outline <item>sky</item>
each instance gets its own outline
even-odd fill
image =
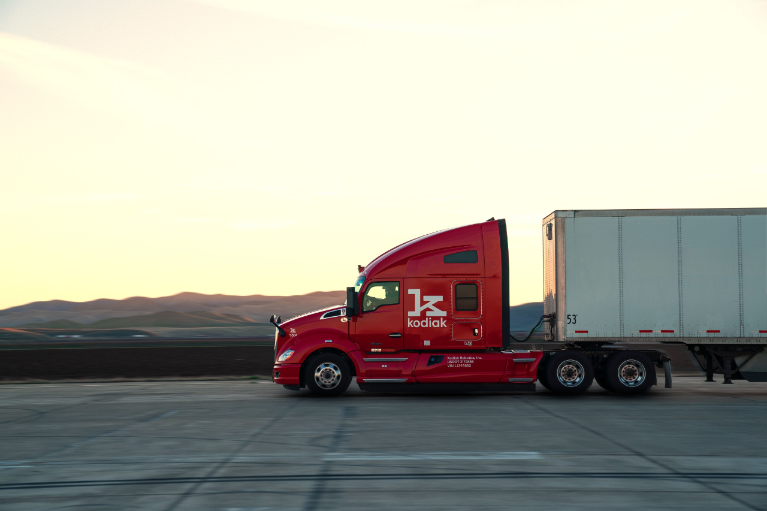
[[[384,1],[134,0],[0,0],[0,309],[33,301],[162,296],[183,292],[284,295],[344,289],[355,281],[356,269],[392,247],[428,232],[504,217],[509,225],[512,304],[542,300],[541,219],[552,211],[568,209],[766,207],[767,188],[767,1],[388,0]]]

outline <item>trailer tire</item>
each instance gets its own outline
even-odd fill
[[[351,382],[351,370],[348,364],[340,355],[333,353],[322,353],[312,358],[306,365],[305,380],[307,386],[311,393],[320,396],[327,397],[340,395],[345,392]]]
[[[619,394],[641,394],[647,392],[655,382],[655,368],[650,358],[646,355],[637,351],[619,351],[610,356],[605,367],[605,377],[608,389]]]
[[[566,351],[554,352],[550,356],[545,369],[545,377],[548,384],[547,388],[558,394],[573,395],[585,392],[592,384],[594,377],[594,371],[590,359],[577,351],[567,350]]]

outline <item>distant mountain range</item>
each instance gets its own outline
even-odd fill
[[[151,314],[106,319],[87,324],[64,319],[22,325],[18,328],[79,329],[105,329],[151,327],[191,328],[212,327],[232,327],[255,326],[260,324],[254,320],[233,314],[221,314],[202,312],[183,313],[172,311],[165,311]]]
[[[540,318],[544,313],[544,309],[543,302],[530,302],[510,307],[510,330],[513,332],[529,332],[538,322]]]
[[[343,304],[346,298],[345,291],[331,291],[289,296],[272,296],[260,295],[238,296],[218,294],[214,295],[186,292],[160,298],[133,297],[120,300],[100,299],[84,302],[56,300],[29,303],[0,311],[0,327],[13,328],[82,329],[105,329],[153,327],[193,328],[210,327],[241,327],[267,325],[269,316],[273,314],[280,315],[285,320],[293,316],[326,307]],[[543,313],[543,304],[538,301],[510,307],[511,331],[530,331]]]
[[[281,315],[284,319],[313,310],[344,303],[346,296],[344,291],[316,292],[303,295],[285,296],[270,296],[260,295],[238,296],[218,294],[214,295],[187,292],[160,298],[134,297],[121,300],[107,299],[99,299],[85,302],[74,302],[59,300],[36,302],[10,308],[0,311],[0,327],[41,327],[41,323],[59,320],[65,320],[81,324],[87,324],[94,328],[108,328],[103,326],[96,326],[95,323],[104,320],[171,312],[193,314],[211,313],[219,316],[204,319],[212,321],[229,321],[220,316],[237,316],[246,321],[266,323],[271,314]],[[185,318],[184,323],[193,324],[192,318]],[[219,322],[206,326],[222,326]]]

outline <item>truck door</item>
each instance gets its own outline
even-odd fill
[[[358,344],[361,350],[369,352],[391,352],[400,350],[403,346],[403,301],[401,295],[402,283],[401,279],[373,280],[362,290],[359,301],[360,312],[354,319],[354,328],[351,337],[354,342]]]
[[[482,286],[480,280],[457,280],[452,283],[452,314],[453,318],[452,331],[452,339],[466,347],[484,347],[484,343],[482,300]]]

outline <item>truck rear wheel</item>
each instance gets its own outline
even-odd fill
[[[609,385],[607,381],[606,376],[602,375],[600,376],[595,376],[595,380],[600,387],[608,391],[613,391],[613,390]]]
[[[553,391],[549,384],[546,372],[546,369],[548,364],[549,354],[544,354],[543,358],[539,364],[537,371],[537,378],[540,383],[548,390]]]
[[[323,353],[312,358],[306,366],[305,381],[308,388],[313,394],[320,396],[336,396],[342,394],[348,387],[351,381],[351,371],[342,357],[333,353]]]
[[[655,381],[655,368],[650,358],[641,352],[633,351],[620,351],[610,356],[605,366],[605,377],[608,390],[621,394],[640,394],[648,391]]]
[[[594,378],[594,371],[590,360],[582,354],[576,351],[566,350],[568,351],[555,352],[551,354],[547,362],[544,372],[547,385],[543,385],[556,393],[571,395],[583,393],[591,386]]]

